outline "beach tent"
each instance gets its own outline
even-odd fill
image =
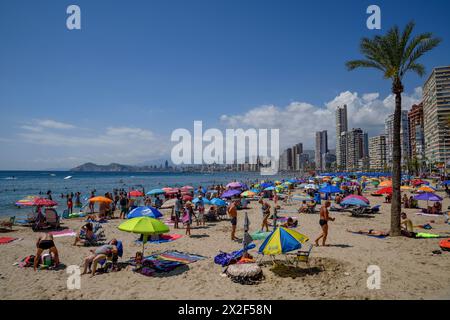
[[[157,209],[149,206],[140,206],[135,208],[128,213],[127,218],[130,219],[138,217],[143,217],[145,216],[153,218],[159,218],[163,216],[161,212]]]
[[[266,255],[274,255],[283,254],[291,251],[296,250],[301,248],[301,244],[309,240],[309,238],[292,229],[288,229],[283,227],[278,227],[266,238],[259,249],[259,253]]]

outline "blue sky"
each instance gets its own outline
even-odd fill
[[[344,66],[346,60],[360,57],[358,49],[359,38],[380,33],[366,28],[366,8],[372,4],[380,5],[382,14],[382,32],[394,24],[402,26],[412,19],[416,20],[416,32],[430,31],[444,39],[442,44],[422,60],[429,72],[434,66],[450,64],[450,30],[448,21],[449,1],[328,1],[222,0],[94,1],[72,0],[37,1],[3,0],[0,4],[0,36],[2,43],[0,54],[0,144],[2,151],[0,169],[25,169],[66,168],[85,161],[138,163],[166,157],[169,136],[173,129],[183,127],[191,129],[194,120],[204,120],[204,127],[223,127],[233,123],[271,126],[269,119],[241,122],[248,117],[273,115],[281,126],[287,123],[285,143],[299,141],[312,148],[311,134],[315,127],[308,127],[307,132],[294,130],[304,123],[292,123],[291,114],[292,105],[314,112],[329,110],[337,103],[348,101],[365,110],[383,104],[388,113],[390,84],[373,70],[348,72]],[[69,31],[66,27],[66,9],[72,3],[81,7],[82,30]],[[419,100],[420,92],[415,90],[425,82],[414,74],[405,79],[406,102]],[[354,125],[366,126],[370,134],[375,134],[382,129],[382,119],[363,119],[367,112],[355,117]],[[334,133],[334,123],[317,123],[317,129],[327,128]],[[304,122],[310,122],[306,113]]]

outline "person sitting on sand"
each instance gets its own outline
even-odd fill
[[[89,243],[95,242],[96,238],[96,236],[93,230],[93,224],[90,222],[82,226],[73,244],[75,246],[79,242],[83,244],[83,245]],[[83,238],[81,237],[83,234]]]
[[[141,266],[144,258],[143,257],[143,253],[139,251],[137,252],[136,253],[134,259],[134,263],[135,263],[137,267]]]
[[[366,235],[381,236],[389,236],[389,232],[374,230],[375,229],[364,230],[360,230],[356,231],[348,229],[347,228],[347,232],[362,234]]]
[[[415,236],[414,228],[413,225],[412,221],[408,218],[405,212],[402,212],[401,215],[401,234],[407,237],[411,237],[414,238]]]
[[[45,234],[45,233],[40,235],[36,243],[37,250],[34,261],[34,271],[38,270],[37,269],[38,264],[40,261],[42,253],[46,250],[48,250],[51,252],[49,253],[53,255],[55,262],[54,260],[54,265],[56,268],[59,264],[59,256],[58,251],[55,245],[53,237],[51,234]]]
[[[407,195],[405,193],[402,198],[402,202],[404,206],[404,208],[410,208],[409,199]]]
[[[286,223],[285,222],[282,226],[286,228],[293,228],[297,227],[298,223],[298,221],[293,219],[292,217],[289,217]]]
[[[102,260],[113,257],[113,255],[117,255],[118,251],[117,246],[117,239],[112,239],[109,244],[101,246],[96,249],[91,249],[90,252],[91,252],[89,256],[85,258],[84,263],[84,269],[81,275],[87,274],[88,270],[92,264],[91,278],[95,275],[98,263]]]
[[[300,213],[306,213],[308,210],[308,206],[305,200],[303,200],[302,204],[298,211]]]
[[[387,194],[385,198],[385,203],[391,203],[392,195],[391,194]]]

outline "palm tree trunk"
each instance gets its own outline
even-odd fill
[[[395,95],[395,106],[393,126],[393,135],[392,166],[392,187],[393,189],[391,207],[391,236],[397,236],[401,235],[400,223],[401,207],[401,193],[400,189],[401,181],[401,141],[400,137],[401,123],[401,92],[403,91],[403,87],[400,81],[395,82],[393,88],[393,92]]]

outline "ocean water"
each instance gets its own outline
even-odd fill
[[[181,187],[185,185],[190,185],[196,188],[200,185],[204,187],[214,184],[227,183],[235,180],[245,182],[265,180],[273,180],[290,178],[291,176],[280,175],[276,176],[262,176],[256,172],[193,173],[142,173],[90,172],[14,171],[0,171],[0,217],[14,216],[22,217],[27,215],[30,211],[28,207],[16,208],[15,202],[29,195],[34,195],[46,197],[47,190],[51,190],[53,199],[58,203],[58,212],[61,213],[66,207],[66,200],[61,198],[61,194],[80,192],[82,196],[82,202],[85,203],[92,190],[96,190],[96,195],[101,195],[114,189],[122,189],[129,190],[144,187],[146,191],[156,188],[168,187]],[[64,180],[68,176],[73,176],[68,180]]]

